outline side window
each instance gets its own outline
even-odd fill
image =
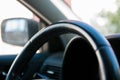
[[[19,19],[25,18],[26,19],[30,19],[36,21],[40,27],[42,24],[43,28],[45,26],[44,23],[41,23],[40,18],[39,18],[30,11],[25,7],[15,0],[10,0],[10,1],[8,0],[3,0],[5,1],[1,1],[0,4],[0,9],[1,13],[0,18],[0,26],[1,24],[0,32],[0,55],[4,55],[8,54],[6,55],[11,54],[15,54],[20,53],[20,52],[23,48],[23,46],[20,46],[9,44],[5,42],[4,41],[2,38],[3,37],[5,37],[5,33],[3,36],[3,32],[5,32],[1,30],[5,30],[2,28],[2,24],[1,23],[5,20],[7,19],[17,19],[16,21],[13,21],[11,20],[11,23],[9,20],[8,23],[5,23],[7,27],[6,29],[9,29],[10,32],[10,29],[11,28],[11,29],[14,28],[15,30],[18,28],[15,28],[17,25],[17,27],[20,26],[25,26],[21,23],[19,23],[18,24],[18,20],[20,21],[19,22],[23,21],[22,22],[24,21],[20,20]],[[7,38],[7,39],[15,36],[12,35],[12,33],[9,33],[8,37]],[[5,4],[6,2],[6,1],[10,4],[7,4],[7,6],[1,4]],[[8,26],[12,26],[13,27],[10,27]],[[35,26],[34,30],[36,28]],[[41,29],[41,27],[38,28]],[[16,42],[18,41],[17,39]],[[27,23],[26,21],[25,23]],[[24,27],[20,27],[22,28]],[[20,29],[19,27],[18,30],[19,29]],[[13,30],[11,30],[12,32]],[[15,33],[14,35],[16,35]]]

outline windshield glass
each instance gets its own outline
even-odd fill
[[[85,22],[93,26],[94,27],[103,34],[106,35],[115,33],[119,33],[120,31],[119,25],[120,25],[119,19],[120,15],[119,13],[120,11],[119,7],[120,9],[119,3],[120,5],[120,0],[65,0],[63,1],[67,4],[77,17],[79,17],[81,21]]]

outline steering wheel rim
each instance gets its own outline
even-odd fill
[[[89,25],[83,22],[77,21],[70,21],[66,20],[68,21],[57,22],[59,23],[53,24],[44,29],[40,31],[34,36],[33,36],[25,46],[22,52],[18,55],[17,56],[13,62],[10,68],[6,77],[6,80],[11,80],[15,79],[16,75],[18,75],[18,74],[29,61],[33,56],[38,49],[46,42],[50,39],[56,36],[67,33],[74,33],[83,37],[88,41],[96,52],[96,56],[97,56],[100,68],[100,70],[101,80],[107,80],[108,78],[109,77],[105,74],[108,74],[107,71],[113,72],[109,75],[116,80],[120,80],[119,67],[119,65],[116,57],[113,50],[112,49],[108,41],[102,35]],[[107,63],[109,63],[110,68],[109,70],[106,66]],[[51,36],[48,36],[49,35]],[[65,54],[64,55],[65,57]]]

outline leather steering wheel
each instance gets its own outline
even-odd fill
[[[119,67],[119,65],[115,55],[111,47],[111,46],[107,40],[98,32],[89,25],[85,23],[78,21],[62,21],[55,24],[53,24],[44,29],[40,31],[34,36],[33,36],[25,46],[22,52],[18,55],[17,56],[13,62],[9,70],[7,75],[6,80],[15,80],[16,78],[16,77],[31,59],[37,50],[46,42],[50,40],[50,38],[52,38],[56,36],[58,36],[62,34],[69,33],[73,33],[81,36],[87,40],[90,44],[94,50],[97,57],[99,63],[100,73],[100,80],[108,80],[110,75],[112,79],[116,80],[120,80]],[[64,54],[64,57],[68,55]],[[64,80],[64,74],[63,76],[63,80]],[[28,75],[27,77],[29,77]]]

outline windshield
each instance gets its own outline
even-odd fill
[[[119,25],[120,25],[119,19],[120,15],[119,13],[120,11],[119,7],[120,9],[119,3],[120,5],[120,0],[64,0],[66,3],[74,13],[77,17],[79,17],[81,21],[85,22],[93,26],[94,27],[104,35],[112,34],[115,33],[119,33],[120,31]]]
[[[95,28],[101,33],[104,35],[112,34],[115,33],[119,33],[120,31],[119,25],[120,25],[119,19],[120,15],[120,8],[119,3],[120,5],[120,0],[49,0],[56,6],[53,6],[59,8],[59,9],[67,18],[68,19],[72,20],[76,19],[77,20],[82,21],[89,24]],[[53,19],[49,20],[42,16],[43,17],[38,18],[39,14],[36,16],[34,15],[37,15],[33,13],[28,9],[17,1],[15,0],[2,0],[0,3],[0,21],[1,23],[4,19],[9,18],[18,17],[22,17],[32,19],[34,19],[39,22],[40,18],[46,20],[43,22],[47,23],[51,23],[50,24],[54,22],[54,21],[52,22]],[[8,44],[2,41],[1,36],[0,39],[0,55],[11,54],[16,54],[20,52],[23,48],[23,46],[19,46]],[[52,18],[57,21],[58,20],[58,21],[64,19],[58,14],[58,15]],[[40,7],[44,5],[42,5],[39,3],[38,2],[37,6],[43,10],[43,12],[48,9],[45,8],[46,7]],[[49,18],[49,12],[48,12],[44,14]],[[37,2],[34,0],[29,0],[32,2]],[[58,17],[59,16],[62,18],[58,19],[57,20]],[[53,12],[51,13],[54,13],[54,9]],[[46,4],[45,6],[47,6]]]

